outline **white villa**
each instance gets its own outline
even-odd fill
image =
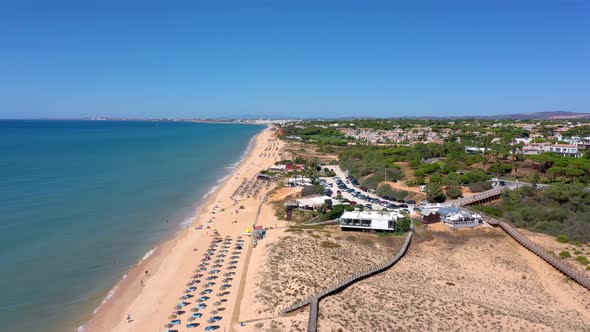
[[[339,220],[341,229],[370,230],[395,231],[395,223],[400,219],[405,218],[403,215],[397,212],[389,211],[348,211],[343,213]]]
[[[578,146],[569,144],[556,144],[552,145],[548,145],[548,151],[554,153],[561,154],[559,155],[566,156],[579,157],[580,155],[579,151],[578,150]]]
[[[441,222],[446,224],[452,228],[467,228],[479,226],[483,223],[483,219],[481,215],[477,214],[473,214],[463,210],[457,207],[444,207],[437,210],[440,215]]]

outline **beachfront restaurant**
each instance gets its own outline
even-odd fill
[[[473,214],[469,212],[463,210],[457,207],[446,207],[438,209],[442,222],[446,224],[452,228],[469,228],[479,226],[484,222],[480,214]]]
[[[405,217],[399,213],[391,211],[348,211],[343,213],[339,219],[339,223],[342,230],[361,230],[374,231],[394,231],[396,221]]]

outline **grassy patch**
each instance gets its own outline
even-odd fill
[[[563,251],[559,253],[559,256],[562,258],[567,258],[571,257],[571,255],[569,251]]]
[[[558,235],[556,238],[557,241],[561,243],[568,243],[569,239],[570,238],[566,235]]]
[[[376,243],[372,240],[367,238],[362,238],[360,242],[360,244],[368,246],[372,246]]]
[[[303,230],[297,227],[290,227],[284,232],[294,232],[299,233],[303,232]]]
[[[326,227],[326,225],[300,225],[299,228],[304,229],[311,229],[316,230],[325,229]]]
[[[376,233],[378,237],[383,238],[394,237],[405,236],[407,232],[378,232]]]
[[[575,258],[580,264],[584,265],[588,265],[590,262],[587,257],[583,256],[578,256]]]

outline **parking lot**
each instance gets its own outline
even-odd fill
[[[336,173],[336,177],[326,177],[320,178],[326,182],[326,188],[332,191],[332,197],[336,198],[339,195],[350,202],[351,205],[362,205],[364,209],[377,210],[394,210],[407,213],[414,213],[415,204],[409,204],[405,202],[399,202],[382,198],[375,194],[361,189],[361,185],[352,178],[348,177],[337,165],[332,165],[328,166],[323,166],[332,170]]]

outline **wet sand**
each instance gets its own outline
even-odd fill
[[[272,130],[268,127],[256,137],[254,145],[248,155],[218,189],[211,195],[192,224],[172,238],[158,246],[152,256],[130,269],[125,279],[118,283],[115,295],[103,305],[85,326],[85,331],[163,331],[181,296],[185,294],[185,290],[213,237],[213,229],[217,229],[222,237],[230,236],[235,241],[247,228],[251,228],[264,195],[272,186],[252,181],[252,189],[256,186],[260,190],[239,196],[233,195],[240,186],[254,178],[259,171],[268,167],[281,158],[280,154],[283,143],[276,139]],[[245,255],[238,259],[237,268],[231,271],[235,273],[230,294],[223,297],[228,300],[223,305],[224,310],[217,313],[222,319],[212,325],[220,325],[220,329],[229,328],[242,272],[247,260]],[[209,325],[206,320],[213,315],[208,312],[213,309],[211,303],[215,302],[220,282],[214,288],[202,317],[194,321],[200,324],[198,331]],[[185,332],[188,317],[192,314],[188,309],[195,306],[196,301],[192,298],[187,300],[190,304],[179,317],[183,323],[173,328]],[[244,254],[250,244],[249,238],[244,237],[245,242]],[[222,274],[228,271],[228,267],[226,263],[220,269]],[[199,225],[203,225],[203,229],[195,229]],[[130,323],[127,319],[128,314],[132,318]],[[197,287],[197,294],[203,287]]]

